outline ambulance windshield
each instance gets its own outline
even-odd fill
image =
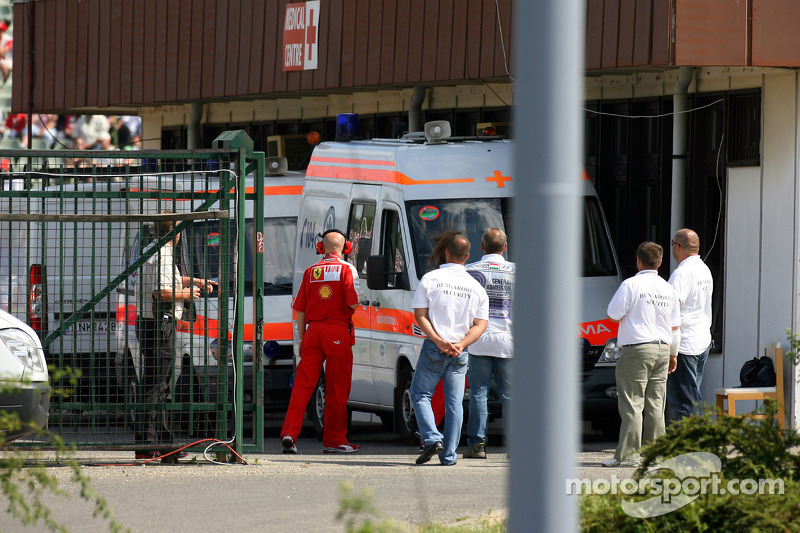
[[[435,244],[432,237],[446,230],[465,231],[471,244],[469,263],[478,260],[482,255],[480,244],[481,238],[486,228],[497,227],[508,233],[511,220],[511,208],[509,198],[489,198],[487,199],[460,199],[407,201],[407,209],[418,279],[436,266],[429,264],[430,254]],[[508,259],[513,260],[513,253]]]
[[[292,282],[292,265],[296,226],[296,217],[278,217],[265,219],[264,226],[264,276],[265,294],[291,294]],[[236,234],[234,223],[230,220],[231,243],[227,253],[228,258],[222,258],[223,251],[219,220],[206,220],[194,222],[188,232],[185,244],[188,248],[192,276],[218,280],[220,276],[220,263],[228,265],[228,280],[233,283],[233,240]],[[245,246],[244,253],[241,257],[245,265],[245,295],[252,295],[253,277],[252,263],[253,259],[253,219],[247,219],[245,229]]]
[[[513,233],[510,201],[506,198],[422,200],[406,202],[418,278],[434,267],[428,263],[434,244],[432,237],[446,230],[465,231],[472,246],[468,262],[478,261],[483,255],[480,246],[481,237],[487,227],[499,227],[509,234]],[[617,276],[617,269],[609,237],[604,223],[600,206],[596,198],[585,196],[583,207],[583,277]],[[510,248],[506,258],[513,261],[514,250]]]

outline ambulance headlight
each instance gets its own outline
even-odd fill
[[[280,354],[280,345],[275,340],[264,341],[263,350],[264,354],[266,358],[272,359],[276,357]]]
[[[607,341],[601,354],[595,366],[615,366],[620,356],[621,350],[617,342],[617,338],[612,338]]]

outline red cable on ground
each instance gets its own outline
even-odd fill
[[[84,466],[135,466],[144,465],[157,460],[160,460],[180,452],[185,449],[206,442],[212,442],[225,445],[233,454],[241,460],[241,464],[249,465],[227,442],[212,438],[207,438],[187,444],[168,453],[145,460],[128,463],[98,463],[88,464]]]

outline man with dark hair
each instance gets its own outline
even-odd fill
[[[424,464],[437,452],[442,465],[454,465],[457,459],[455,451],[460,438],[463,416],[463,398],[468,359],[466,348],[477,340],[486,328],[488,317],[488,297],[483,287],[468,274],[464,265],[469,256],[470,243],[462,233],[449,231],[439,237],[434,251],[444,249],[445,263],[423,276],[412,301],[416,321],[427,338],[423,343],[410,389],[410,393],[424,448],[415,463]],[[445,399],[445,429],[443,435],[437,430],[431,405],[431,397],[440,378],[443,382]]]
[[[699,255],[700,239],[692,229],[685,228],[677,231],[671,243],[673,256],[679,263],[668,281],[676,291],[679,300],[681,320],[681,334],[677,357],[676,371],[670,374],[667,384],[667,393],[666,416],[668,421],[675,421],[698,412],[702,414],[702,396],[700,391],[705,365],[711,346],[711,331],[713,280],[710,270]]]
[[[664,411],[667,375],[675,369],[675,359],[670,355],[676,355],[680,339],[680,315],[677,295],[671,285],[659,276],[657,269],[661,265],[663,250],[661,246],[652,242],[644,242],[637,248],[637,263],[638,273],[621,284],[608,306],[608,316],[612,321],[619,322],[618,343],[621,347],[621,354],[616,367],[616,379],[618,391],[618,409],[622,421],[618,445],[614,457],[603,463],[603,466],[636,466],[634,455],[644,442],[652,441],[665,432]]]
[[[487,458],[485,449],[487,438],[488,418],[487,398],[493,375],[503,403],[504,430],[508,438],[508,411],[511,395],[511,358],[513,354],[512,319],[512,304],[515,275],[515,264],[506,260],[502,253],[507,250],[507,236],[500,228],[493,227],[486,230],[482,236],[481,247],[484,254],[480,261],[466,266],[466,271],[484,287],[489,298],[489,318],[486,332],[469,348],[469,362],[468,375],[470,391],[467,436],[468,449],[464,453],[464,458]]]
[[[182,276],[175,262],[175,249],[180,239],[180,233],[176,233],[174,237],[146,261],[141,270],[140,285],[137,291],[137,321],[136,332],[142,354],[142,385],[144,393],[144,403],[165,405],[172,394],[172,374],[175,364],[174,341],[176,321],[181,319],[184,308],[183,303],[199,298],[201,290],[208,291],[218,284],[213,281]],[[167,411],[162,409],[160,428],[158,422],[159,413],[155,410],[144,412],[144,427],[137,426],[136,442],[152,444],[172,442],[173,437]],[[156,223],[157,239],[145,248],[143,255],[150,251],[158,240],[172,231],[175,224],[172,219],[163,219]],[[136,459],[156,458],[161,452],[150,450],[135,451]],[[166,211],[162,214],[171,214]]]
[[[353,362],[352,345],[354,341],[351,318],[358,303],[359,276],[354,266],[343,260],[342,255],[347,242],[343,233],[335,229],[324,232],[318,253],[322,253],[324,258],[304,271],[300,288],[293,306],[295,310],[300,357],[289,405],[281,431],[283,453],[297,454],[296,442],[302,426],[303,418],[309,400],[318,382],[323,364],[326,363],[325,390],[325,404],[323,430],[323,453],[353,453],[359,450],[360,446],[347,442],[347,402],[350,394]]]

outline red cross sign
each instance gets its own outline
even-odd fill
[[[489,182],[493,181],[497,183],[497,187],[505,187],[505,181],[512,181],[512,176],[503,176],[499,170],[495,170],[492,176],[487,176],[485,181]]]
[[[318,64],[318,41],[320,0],[311,0],[306,2],[292,3],[286,4],[283,38],[283,71],[291,71],[317,69]]]

